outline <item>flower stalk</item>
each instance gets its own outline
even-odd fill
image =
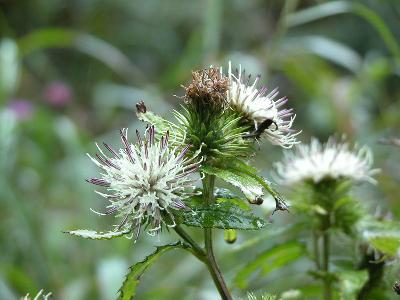
[[[331,300],[332,298],[332,294],[331,279],[329,275],[330,250],[330,237],[329,228],[323,232],[322,239],[323,265],[322,265],[325,276],[324,279],[324,299],[327,300]]]
[[[207,266],[222,299],[227,300],[232,299],[221,272],[217,262],[214,255],[213,249],[212,232],[212,228],[205,228],[204,231],[205,245],[205,249],[207,261]],[[215,175],[205,175],[203,182],[203,195],[205,203],[209,205],[214,203],[214,191]]]

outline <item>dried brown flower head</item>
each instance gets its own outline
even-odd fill
[[[184,86],[186,93],[186,100],[200,105],[209,104],[216,105],[224,108],[227,103],[226,97],[229,86],[229,79],[221,72],[220,68],[214,67],[209,67],[209,68],[198,70],[192,72],[192,76],[193,80],[187,87]]]

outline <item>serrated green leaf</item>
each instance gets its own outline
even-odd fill
[[[253,201],[258,198],[264,195],[262,187],[256,180],[249,176],[240,172],[235,172],[231,170],[225,169],[209,166],[202,167],[202,171],[207,174],[214,175],[219,178],[227,182],[240,189],[245,196],[247,198]]]
[[[398,222],[388,221],[383,221],[377,220],[371,217],[365,217],[358,225],[358,230],[362,236],[363,239],[367,242],[374,248],[384,254],[391,256],[396,256],[400,248],[400,227]]]
[[[251,210],[243,210],[241,207],[230,201],[225,201],[205,206],[192,207],[191,211],[180,212],[179,214],[182,218],[185,225],[190,226],[204,228],[235,229],[246,230],[259,230],[265,226],[265,221],[259,217],[253,214]]]
[[[245,211],[251,211],[252,209],[244,199],[232,198],[216,198],[216,202],[219,203],[229,203],[238,206],[238,208],[239,208]]]
[[[207,174],[213,175],[239,188],[245,196],[251,202],[256,201],[264,195],[263,189],[267,190],[273,197],[276,203],[276,210],[288,210],[282,196],[272,187],[272,184],[257,174],[257,170],[239,159],[232,158],[228,160],[224,160],[217,166],[203,166],[202,171]]]
[[[397,255],[400,248],[400,236],[386,235],[383,233],[382,235],[371,237],[368,240],[371,246],[377,250],[383,253],[391,256],[395,256]]]
[[[351,300],[356,299],[357,294],[368,279],[368,272],[365,270],[361,271],[344,271],[336,274],[339,279],[340,285],[340,300]]]
[[[80,230],[67,231],[64,233],[66,233],[84,238],[88,239],[101,240],[108,240],[113,238],[120,237],[126,234],[130,233],[130,230],[121,231],[99,232],[90,230],[82,229]]]
[[[228,189],[220,188],[216,188],[214,192],[214,197],[217,198],[221,198],[230,199],[237,198],[237,195],[233,193]]]
[[[119,291],[120,293],[119,300],[131,300],[135,295],[137,286],[139,283],[140,278],[144,273],[147,269],[149,267],[164,253],[170,250],[177,249],[183,249],[188,250],[191,248],[185,244],[181,242],[176,242],[178,243],[170,244],[158,247],[156,249],[153,253],[149,255],[143,260],[137,263],[130,267],[130,270],[126,277],[125,281],[123,282],[122,286]]]
[[[256,271],[261,269],[262,273],[264,276],[274,270],[282,267],[296,260],[306,253],[304,245],[298,242],[294,241],[278,245],[271,248],[261,254],[254,260],[245,266],[237,275],[235,279],[236,285],[240,288],[246,288],[250,279],[251,275]]]

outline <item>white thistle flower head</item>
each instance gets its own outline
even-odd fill
[[[152,126],[147,128],[144,140],[136,130],[138,142],[134,144],[128,143],[127,129],[120,130],[123,147],[117,151],[104,142],[104,146],[110,154],[106,155],[96,143],[101,154],[96,154],[96,158],[88,155],[94,163],[102,169],[101,178],[93,178],[87,181],[93,184],[107,188],[108,193],[96,192],[110,201],[105,213],[97,213],[103,215],[115,214],[122,219],[121,223],[117,226],[117,230],[126,229],[134,231],[135,242],[138,238],[142,224],[148,228],[147,232],[152,235],[159,233],[163,224],[170,227],[175,225],[172,210],[188,209],[183,201],[193,194],[187,191],[193,184],[194,180],[190,178],[190,174],[196,171],[200,165],[194,159],[185,157],[190,145],[181,150],[170,147],[168,143],[169,137],[168,131],[157,143],[155,139],[155,130]],[[164,216],[168,217],[166,221]]]
[[[365,147],[359,148],[356,145],[352,150],[347,142],[343,141],[339,143],[333,138],[328,139],[328,143],[322,144],[315,138],[312,137],[310,145],[299,145],[291,152],[285,152],[283,160],[275,164],[279,181],[283,184],[288,185],[304,182],[309,182],[318,183],[324,180],[329,179],[339,180],[341,179],[357,181],[367,181],[373,183],[377,182],[371,177],[378,172],[378,169],[372,169],[373,161],[373,155],[369,148]]]
[[[257,88],[260,77],[258,75],[251,84],[251,75],[246,77],[239,64],[239,69],[234,73],[232,70],[231,62],[229,62],[228,79],[229,77],[229,88],[227,92],[227,98],[229,106],[240,114],[255,128],[255,132],[254,136],[264,135],[270,140],[272,144],[279,145],[284,148],[290,148],[294,145],[300,143],[295,137],[302,132],[296,132],[291,128],[296,116],[293,112],[293,109],[280,109],[288,101],[286,97],[277,98],[279,93],[277,88],[269,92],[266,87]]]

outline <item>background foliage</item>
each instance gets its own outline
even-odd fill
[[[83,180],[96,172],[85,153],[95,151],[94,141],[118,142],[117,130],[121,127],[142,127],[134,114],[135,104],[142,99],[154,112],[165,114],[180,103],[174,95],[183,95],[182,85],[190,79],[190,71],[211,64],[227,65],[229,60],[246,68],[250,73],[262,75],[262,82],[271,88],[279,86],[282,95],[287,95],[297,114],[296,128],[303,130],[300,140],[308,142],[311,135],[324,139],[333,134],[346,134],[350,140],[369,145],[375,153],[376,165],[382,169],[377,186],[364,186],[357,190],[357,196],[370,213],[391,214],[396,221],[400,216],[398,203],[400,155],[397,148],[379,143],[380,139],[398,135],[400,103],[400,4],[394,0],[333,1],[303,0],[271,1],[210,0],[204,1],[95,1],[6,1],[0,3],[0,299],[16,299],[27,292],[34,293],[43,288],[54,293],[57,299],[114,299],[128,267],[154,250],[154,246],[176,241],[177,237],[166,232],[159,241],[147,236],[136,244],[123,238],[104,242],[83,240],[62,234],[62,230],[78,228],[107,228],[115,220],[100,217],[90,212],[89,208],[99,209],[104,203]],[[269,200],[259,211],[259,215],[272,222],[265,230],[239,232],[237,242],[231,245],[224,242],[222,229],[218,234],[216,252],[228,282],[238,296],[248,291],[290,294],[287,290],[305,287],[303,295],[318,293],[318,287],[306,273],[311,268],[297,216],[279,212],[270,217],[275,201]],[[143,276],[138,292],[138,299],[209,299],[217,296],[206,270],[193,257],[177,250],[166,254]],[[256,164],[264,175],[271,177],[272,164],[282,156],[281,149],[262,142]],[[342,260],[343,253],[355,256],[357,252],[340,235],[334,245],[337,264],[352,264]],[[395,297],[389,287],[400,274],[394,262],[387,273],[387,299]],[[356,281],[350,272],[345,283],[349,286]]]

